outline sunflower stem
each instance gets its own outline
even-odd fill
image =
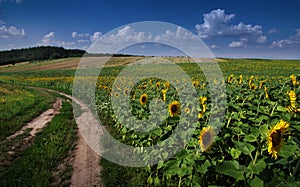
[[[270,116],[272,117],[272,116],[274,112],[276,107],[277,107],[278,103],[276,103],[271,112]]]
[[[180,177],[179,180],[178,187],[182,186],[181,185],[182,180],[181,182],[182,178],[183,177]]]

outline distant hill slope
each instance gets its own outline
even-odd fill
[[[79,57],[83,56],[86,52],[87,51],[76,49],[65,49],[61,47],[49,46],[41,46],[37,47],[19,49],[15,49],[7,51],[0,51],[0,65],[14,64],[19,62],[30,61],[38,61],[51,59],[55,59],[71,57]]]

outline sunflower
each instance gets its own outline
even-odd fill
[[[162,92],[162,97],[163,101],[166,101],[166,94],[167,90],[163,89]]]
[[[263,80],[260,82],[259,89],[263,89],[261,88],[263,87],[265,82],[267,81]]]
[[[250,86],[251,85],[254,78],[254,76],[250,76],[249,85]]]
[[[234,75],[232,74],[228,77],[227,82],[230,83],[231,83],[233,79]]]
[[[292,74],[291,76],[290,74],[291,83],[292,81],[293,86],[296,86],[297,84],[296,76]]]
[[[241,74],[239,77],[239,85],[242,84],[243,78],[243,76]]]
[[[282,146],[282,145],[284,142],[282,138],[285,134],[287,130],[288,126],[289,128],[289,123],[282,120],[279,121],[281,122],[279,122],[269,131],[268,136],[268,150],[269,154],[272,154],[272,157],[276,159],[277,159],[279,151]]]
[[[158,89],[160,86],[160,82],[156,82],[155,87],[156,85],[156,89]]]
[[[256,89],[256,85],[254,84],[250,84],[252,85],[249,85],[250,90],[255,90]]]
[[[166,88],[167,90],[170,89],[170,81],[169,83],[168,81],[164,83],[165,90]]]
[[[267,88],[268,87],[264,86],[265,98],[268,99],[269,97],[267,90]]]
[[[190,112],[190,108],[186,107],[184,110],[185,112],[189,114]]]
[[[147,103],[148,99],[148,95],[145,93],[141,95],[140,98],[140,104],[143,106]]]
[[[199,81],[193,81],[192,83],[194,87],[198,87],[199,85]]]
[[[126,97],[129,93],[129,89],[127,88],[126,87],[123,91],[123,92]]]
[[[296,107],[297,104],[296,99],[297,99],[296,94],[292,89],[291,91],[286,94],[288,94],[290,99],[290,103],[292,107]]]
[[[169,107],[169,113],[171,117],[178,116],[180,113],[180,109],[181,105],[180,102],[176,101],[172,101],[174,102],[170,103],[168,109]]]
[[[210,127],[204,127],[201,132],[199,138],[198,142],[200,146],[202,152],[207,151],[209,149],[213,142],[215,135],[215,133],[213,129],[209,126]]]

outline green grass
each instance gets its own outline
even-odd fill
[[[8,136],[14,133],[20,129],[28,122],[39,115],[44,111],[51,108],[52,104],[54,101],[54,97],[53,97],[45,91],[35,90],[18,86],[9,85],[0,83],[0,96],[1,94],[0,103],[1,101],[0,108],[0,141],[4,139]]]
[[[33,145],[24,151],[23,155],[14,161],[8,169],[0,174],[0,186],[48,186],[57,181],[53,181],[52,173],[57,171],[57,166],[68,156],[70,150],[74,148],[73,142],[76,141],[77,135],[76,124],[73,118],[72,107],[70,103],[64,102],[60,113],[54,117],[52,121],[35,137]],[[66,180],[70,178],[72,173],[70,167],[66,167],[65,171],[60,174],[60,178]],[[61,181],[57,186],[68,185]]]

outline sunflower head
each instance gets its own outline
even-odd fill
[[[254,78],[254,76],[250,76],[249,83],[249,85],[251,85]]]
[[[239,77],[239,84],[242,84],[243,78],[243,76],[241,74]]]
[[[292,81],[293,86],[296,86],[297,83],[296,76],[292,74],[291,76],[290,74],[291,83]]]
[[[269,97],[267,90],[267,88],[268,87],[264,86],[265,98],[268,99]]]
[[[234,75],[232,73],[228,78],[227,82],[230,83],[232,82]]]
[[[166,89],[162,89],[162,97],[163,101],[166,101],[166,96],[167,90]]]
[[[160,86],[160,82],[156,82],[155,87],[156,85],[157,90]]]
[[[268,136],[268,150],[269,154],[272,154],[272,157],[276,159],[278,158],[278,156],[280,149],[282,146],[284,142],[283,139],[282,139],[286,132],[290,124],[282,120],[279,121],[281,122],[279,122],[269,131]]]
[[[193,81],[192,83],[194,87],[198,87],[199,85],[199,81]]]
[[[140,98],[140,104],[143,106],[147,103],[148,99],[148,95],[145,93],[141,95]]]
[[[172,101],[174,102],[170,103],[168,109],[169,107],[169,113],[171,117],[177,116],[180,115],[181,106],[180,102],[176,101]]]
[[[215,134],[214,130],[209,126],[210,127],[204,127],[201,132],[199,138],[198,142],[200,146],[202,152],[207,151],[211,146],[214,140]]]
[[[292,107],[296,107],[297,103],[296,101],[297,99],[295,91],[292,90],[287,93],[289,95],[290,101]]]
[[[254,84],[250,84],[250,87],[249,85],[250,90],[255,90],[256,89],[256,85]]]

